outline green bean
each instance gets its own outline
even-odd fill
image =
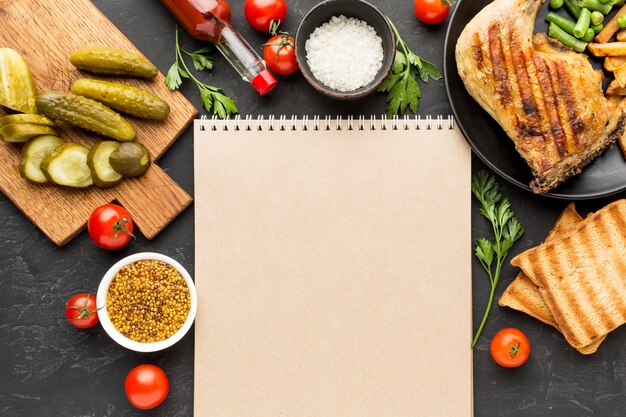
[[[587,48],[587,43],[577,39],[560,28],[554,23],[550,23],[548,30],[548,35],[552,38],[557,39],[565,45],[573,49],[578,52],[582,52]]]
[[[624,28],[626,28],[626,15],[622,15],[618,17],[617,22],[619,27],[623,29]]]
[[[584,36],[581,38],[580,39],[585,42],[589,42],[592,41],[595,35],[595,34],[594,30],[590,27],[591,28],[588,28]]]
[[[578,6],[582,8],[586,8],[594,11],[598,11],[605,15],[609,14],[612,8],[612,4],[604,4],[597,0],[578,0]]]
[[[602,23],[598,25],[591,25],[591,27],[590,27],[594,32],[596,35],[601,32],[604,28],[604,26]]]
[[[559,9],[563,6],[564,2],[563,0],[551,0],[550,3],[550,8],[554,10],[558,10]]]
[[[564,0],[564,4],[572,15],[577,19],[579,18],[581,11],[581,7],[578,6],[577,0]]]
[[[593,11],[591,14],[591,24],[594,25],[598,25],[602,23],[604,19],[604,16],[601,12],[597,11]]]
[[[574,31],[576,23],[555,13],[550,12],[546,17],[546,21],[553,23],[570,35],[574,35]],[[588,28],[584,36],[580,38],[587,43],[592,40],[595,34],[592,28]]]
[[[569,34],[573,36],[576,22],[570,20],[555,13],[551,12],[546,16],[546,21],[550,23],[554,23]]]
[[[574,36],[580,39],[585,35],[590,25],[590,21],[591,13],[588,8],[583,8],[580,16],[576,24],[573,32]]]

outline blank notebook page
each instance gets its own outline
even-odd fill
[[[202,131],[198,120],[195,126],[195,278],[200,302],[195,327],[195,417],[460,417],[472,415],[471,305],[471,190],[470,150],[461,134],[455,129],[429,130],[413,121],[395,130],[376,121],[374,131],[367,120],[364,130],[349,130],[344,120],[341,130],[329,129],[268,130],[268,126],[224,130],[222,124]]]

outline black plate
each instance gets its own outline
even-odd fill
[[[531,191],[528,185],[533,178],[530,169],[515,149],[513,143],[495,121],[473,99],[467,92],[457,71],[455,55],[455,48],[457,40],[467,23],[492,0],[460,0],[451,18],[445,43],[444,72],[448,97],[455,117],[460,128],[475,153],[492,169],[504,178],[524,189]],[[557,199],[579,200],[597,198],[617,193],[626,189],[626,163],[617,144],[580,173],[546,195]],[[545,17],[549,8],[544,4],[538,15],[535,31],[546,31]]]

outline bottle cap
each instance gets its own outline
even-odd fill
[[[277,81],[271,73],[270,73],[266,68],[253,78],[251,82],[252,85],[260,95],[264,95],[271,91],[276,85]]]

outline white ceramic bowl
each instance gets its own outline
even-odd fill
[[[102,308],[98,311],[98,315],[103,328],[110,337],[119,344],[131,350],[139,352],[156,352],[170,347],[180,340],[188,331],[192,325],[197,311],[197,293],[193,282],[190,275],[182,265],[170,257],[161,254],[148,252],[144,252],[128,256],[119,261],[110,268],[104,276],[99,286],[96,298],[97,306]],[[167,263],[175,268],[185,280],[190,292],[190,309],[186,320],[183,325],[175,334],[164,340],[151,343],[143,343],[132,340],[121,333],[114,327],[108,315],[106,304],[106,299],[109,287],[113,279],[119,270],[124,266],[140,260],[158,260]]]

